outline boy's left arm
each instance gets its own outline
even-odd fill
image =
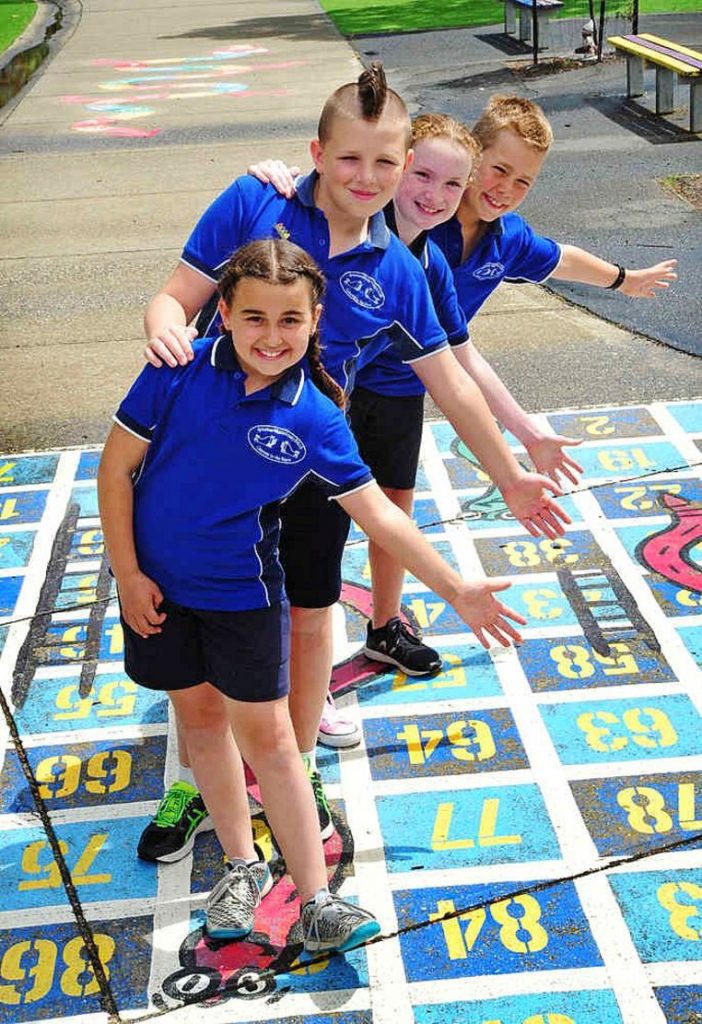
[[[501,433],[477,384],[460,369],[450,351],[444,349],[410,364],[460,437],[471,450],[501,492],[508,507],[518,521],[534,536],[543,534],[551,539],[564,533],[563,523],[570,523],[570,518],[549,493],[561,495],[562,491],[554,481],[543,475],[527,472],[520,466]]]
[[[617,282],[620,272],[620,267],[576,246],[565,245],[561,247],[561,260],[551,275],[554,279],[572,281],[610,289]],[[665,290],[678,278],[675,269],[678,260],[670,259],[646,268],[636,269],[624,269],[624,276],[616,290],[630,297],[654,298],[660,290]]]

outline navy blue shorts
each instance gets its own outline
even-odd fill
[[[330,500],[320,487],[311,483],[304,483],[281,505],[280,560],[285,573],[285,589],[291,604],[301,608],[325,608],[337,603],[341,592],[341,562],[351,520],[335,499]]]
[[[194,610],[164,599],[161,609],[167,616],[161,627],[162,632],[143,638],[132,630],[123,619],[125,671],[130,678],[146,688],[162,691],[187,689],[207,681],[231,699],[248,702],[272,701],[286,695],[289,689],[290,615],[287,600],[267,608],[237,611]]]
[[[371,470],[375,479],[380,486],[391,489],[412,490],[415,484],[422,435],[424,395],[404,396],[383,395],[357,386],[352,393],[349,417],[361,456]]]

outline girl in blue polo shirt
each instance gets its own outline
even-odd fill
[[[272,886],[272,877],[260,849],[253,844],[242,756],[256,774],[266,814],[300,897],[303,940],[307,951],[345,950],[376,935],[380,927],[372,914],[329,893],[314,795],[295,739],[288,708],[289,611],[278,554],[279,503],[304,481],[311,480],[341,504],[367,534],[390,549],[415,574],[453,606],[486,647],[491,636],[504,645],[521,638],[508,620],[525,621],[494,597],[508,583],[465,583],[433,550],[411,521],[383,496],[360,457],[340,407],[342,391],[320,366],[318,331],[324,276],[302,249],[285,240],[262,240],[243,247],[230,260],[220,282],[220,313],[226,334],[196,342],[193,362],[169,370],[146,366],[119,408],[100,463],[98,489],[105,541],[118,589],[125,639],[125,668],[130,677],[147,688],[167,691],[176,709],[195,777],[226,856],[225,872],[208,897],[205,918],[210,936],[237,940],[250,934],[259,902]]]

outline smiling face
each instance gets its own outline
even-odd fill
[[[225,328],[231,333],[237,358],[247,377],[247,394],[271,384],[287,370],[303,358],[307,350],[310,337],[315,331],[322,307],[313,303],[310,283],[302,277],[291,284],[274,284],[251,277],[245,277],[237,283],[229,306],[222,298],[218,306]]]
[[[538,176],[546,154],[537,150],[513,131],[505,129],[498,133],[493,141],[484,149],[482,158],[465,193],[461,204],[464,212],[481,221],[494,221],[500,216],[517,208],[524,199]]]
[[[457,142],[447,138],[436,137],[421,139],[414,144],[414,160],[403,175],[395,197],[395,208],[400,235],[405,241],[403,227],[412,226],[416,232],[428,230],[449,219],[455,213],[467,184],[472,170],[472,155]]]
[[[315,202],[329,218],[337,217],[352,221],[363,221],[382,209],[394,194],[409,158],[407,147],[407,127],[405,121],[391,115],[384,115],[376,121],[338,116],[334,118],[329,135],[324,144],[315,139],[311,144],[311,151],[316,170],[320,176]]]

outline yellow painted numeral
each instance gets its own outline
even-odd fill
[[[621,789],[617,795],[617,802],[627,814],[629,825],[633,830],[646,835],[666,833],[672,830],[674,826],[673,818],[665,805],[665,799],[662,793],[653,787],[639,786],[632,786]],[[679,783],[678,788],[678,805],[677,810],[678,824],[683,831],[695,831],[702,828],[702,820],[695,820],[695,783]]]
[[[61,990],[68,996],[81,997],[94,994],[99,991],[99,985],[92,969],[82,937],[78,936],[68,942],[63,951],[63,958],[66,968],[62,974],[60,982]],[[115,948],[115,941],[110,937],[103,934],[96,934],[94,938],[105,975],[109,980],[109,970],[107,965],[112,958]]]
[[[497,751],[489,724],[481,720],[461,720],[450,722],[446,728],[446,737],[449,743],[451,755],[458,760],[465,761],[486,760],[494,756]],[[421,729],[416,725],[407,723],[395,737],[406,744],[410,765],[423,766],[430,758],[445,736],[442,729]]]
[[[556,540],[546,539],[538,542],[526,541],[517,541],[504,544],[502,548],[510,563],[517,567],[533,567],[542,565],[544,560],[550,563],[559,563],[559,565],[573,564],[578,562],[580,556],[576,553],[565,554],[565,549],[572,546],[572,541],[563,538]]]
[[[537,900],[530,895],[524,894],[500,901],[487,908],[494,922],[500,926],[499,937],[503,946],[511,952],[522,954],[538,952],[548,946],[548,934],[540,924],[541,908]],[[470,951],[474,948],[487,917],[486,909],[478,908],[447,920],[442,920],[441,924],[450,960],[466,959]],[[429,915],[430,921],[438,921],[446,914],[454,912],[455,906],[452,900],[439,900],[436,912]],[[461,922],[467,923],[467,927],[462,928]]]
[[[598,453],[598,458],[603,468],[609,471],[630,471],[636,469],[648,470],[656,467],[656,462],[650,459],[642,448],[634,448],[632,449],[608,449]]]
[[[604,656],[595,651],[590,651],[581,645],[573,644],[554,646],[549,652],[551,659],[555,662],[560,674],[566,678],[587,678],[595,674],[596,669],[591,659],[603,666],[603,673],[608,676],[630,674],[635,674],[639,672],[639,667],[627,644],[622,642],[616,642],[609,645],[611,651],[615,652],[613,656]]]
[[[103,794],[118,792],[128,787],[131,779],[132,756],[128,751],[117,749],[100,751],[91,756],[86,765],[84,785],[89,793]],[[35,774],[41,796],[47,800],[73,795],[81,784],[83,763],[75,755],[65,754],[43,759],[37,767]],[[53,789],[59,783],[59,789]]]
[[[23,873],[33,875],[44,875],[44,877],[20,881],[18,887],[19,892],[50,888],[57,888],[61,886],[61,875],[47,841],[39,840],[28,845],[23,852],[21,864]],[[109,836],[105,833],[90,836],[71,873],[72,880],[76,886],[109,883],[112,879],[112,874],[99,874],[89,875],[88,871]],[[64,857],[69,853],[68,844],[60,839],[59,847]],[[49,852],[50,859],[43,864],[39,856],[45,851]]]
[[[499,798],[487,798],[483,800],[478,828],[477,843],[479,847],[520,844],[523,840],[521,835],[496,835],[499,807]],[[431,843],[432,849],[436,851],[474,848],[476,844],[475,839],[469,837],[457,839],[449,839],[455,805],[453,802],[442,802],[438,806],[434,824]]]
[[[610,416],[580,416],[579,420],[585,424],[585,429],[588,434],[595,436],[600,436],[611,435],[615,430],[614,426],[610,425]]]
[[[648,493],[658,491],[676,494],[681,492],[681,484],[649,484],[648,486],[636,485],[621,485],[614,488],[615,493],[625,495],[620,500],[621,507],[630,511],[649,511],[657,508],[657,503],[653,497],[647,497]]]
[[[563,605],[558,603],[562,597],[557,591],[547,587],[524,590],[524,599],[527,609],[528,617],[546,620],[552,620],[562,616],[564,610]]]
[[[577,725],[585,735],[589,748],[600,753],[612,753],[626,748],[631,742],[640,747],[647,749],[663,748],[675,745],[678,740],[678,736],[669,718],[662,710],[648,707],[627,709],[623,714],[621,720],[616,713],[605,710],[581,713],[577,718]],[[615,736],[610,726],[618,726],[622,720],[625,727],[629,730],[630,736]]]
[[[662,907],[670,913],[669,923],[672,929],[678,936],[687,941],[702,941],[702,885],[686,881],[664,883],[658,888],[657,897]],[[694,904],[678,899],[681,894],[689,897],[696,902]]]

